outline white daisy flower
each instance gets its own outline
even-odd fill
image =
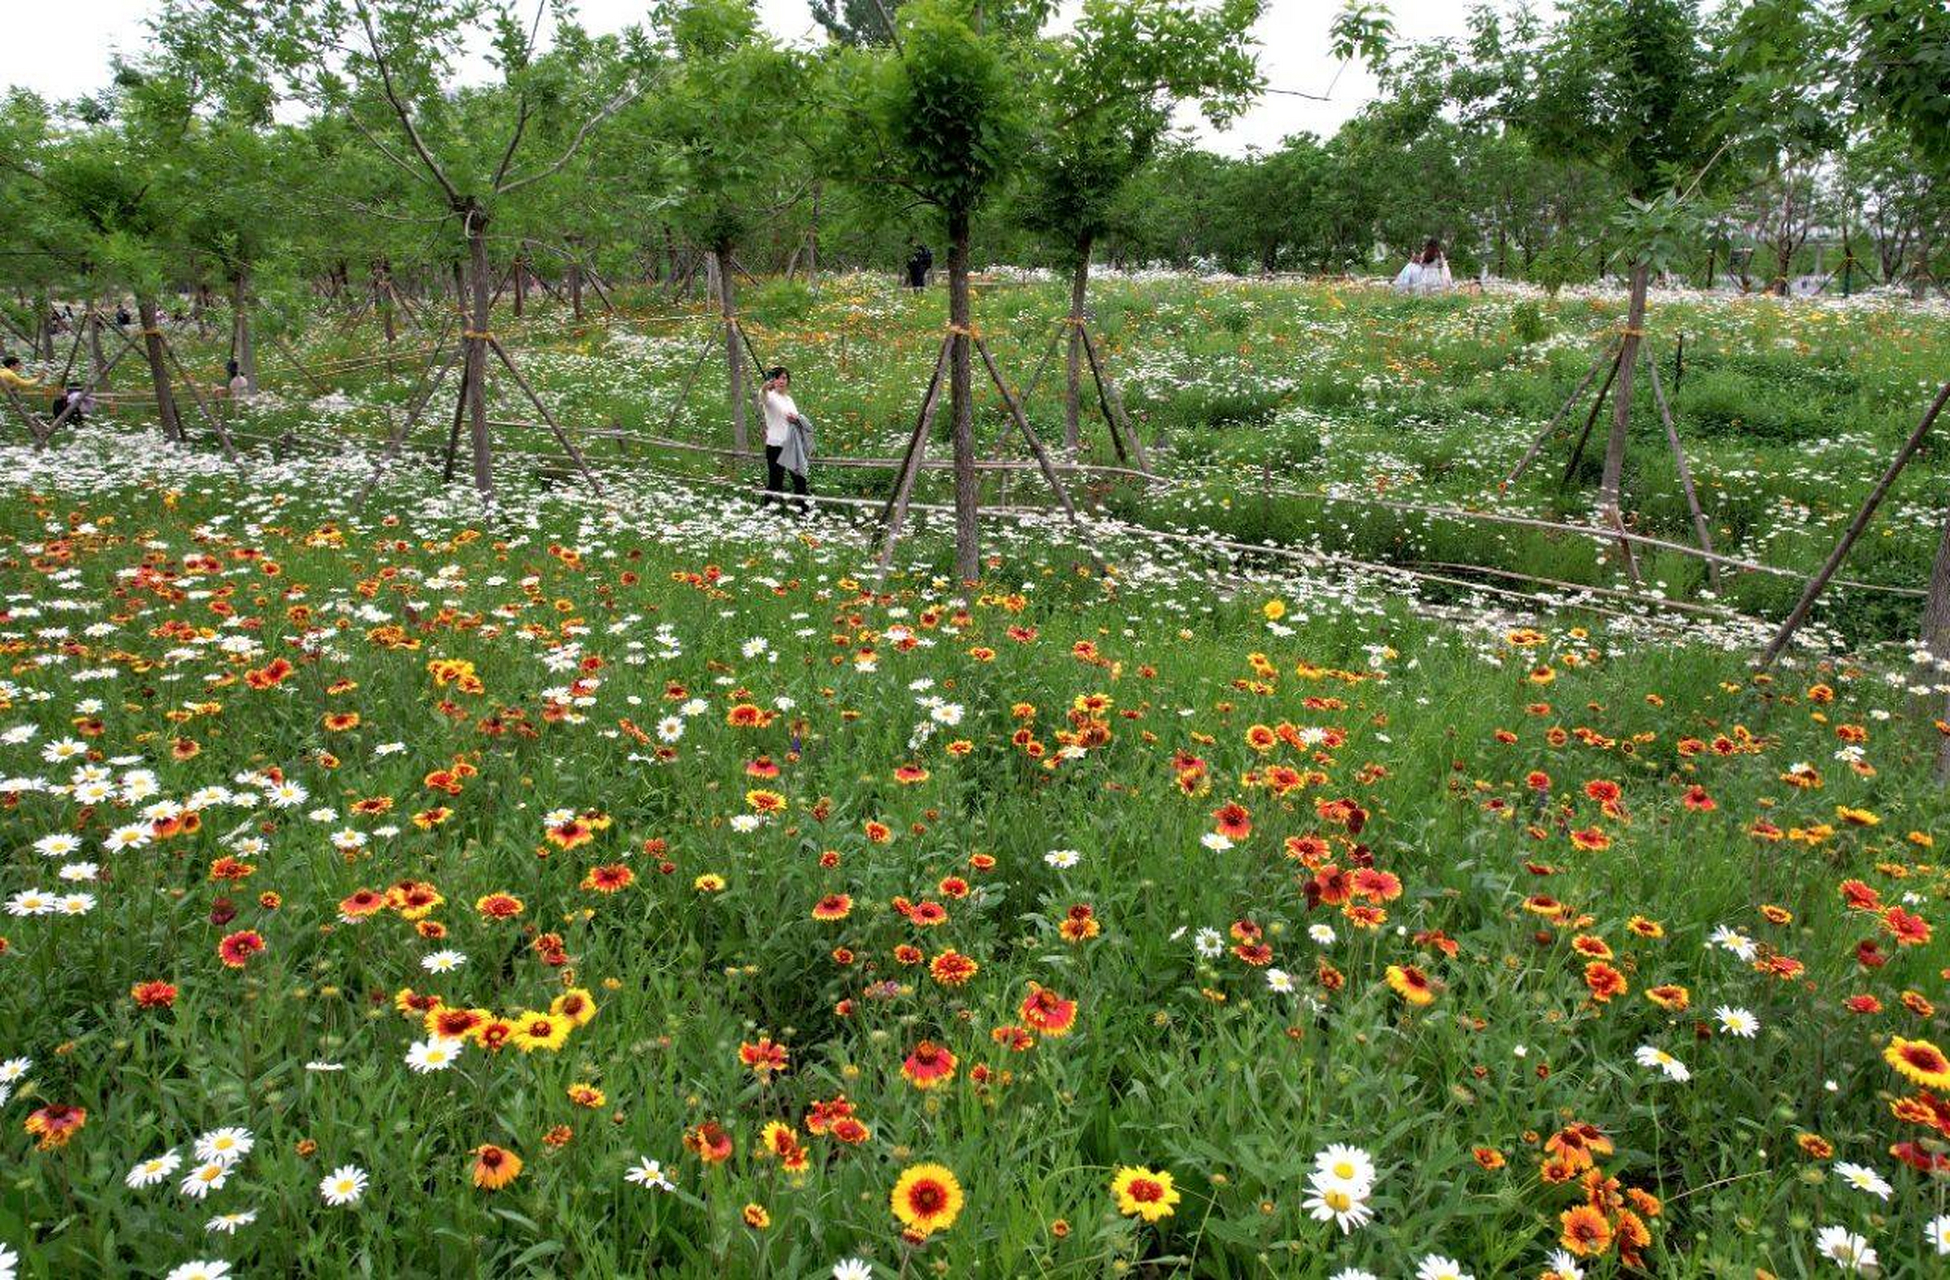
[[[221,1189],[225,1184],[231,1170],[230,1164],[222,1161],[211,1160],[200,1164],[184,1177],[179,1187],[180,1194],[199,1201],[212,1191]]]
[[[1838,1225],[1831,1225],[1821,1229],[1816,1235],[1816,1249],[1823,1255],[1834,1261],[1843,1272],[1852,1273],[1873,1270],[1877,1265],[1877,1254],[1864,1237]]]
[[[1844,1161],[1833,1165],[1834,1173],[1851,1187],[1886,1201],[1890,1199],[1893,1189],[1891,1185],[1872,1169],[1866,1166]]]
[[[463,1051],[463,1041],[441,1037],[435,1037],[412,1044],[404,1061],[417,1075],[449,1069],[459,1058]]]
[[[1690,1078],[1690,1071],[1679,1060],[1663,1050],[1649,1044],[1640,1046],[1634,1055],[1637,1061],[1641,1066],[1662,1071],[1671,1081],[1684,1082]]]
[[[125,1184],[131,1189],[140,1189],[155,1185],[169,1178],[181,1166],[181,1156],[176,1150],[172,1149],[158,1156],[146,1160],[133,1167],[125,1177]]]
[[[254,1136],[247,1128],[228,1126],[209,1131],[197,1139],[194,1148],[197,1158],[206,1161],[215,1161],[230,1164],[248,1154],[255,1145]]]
[[[1758,1019],[1749,1011],[1743,1008],[1721,1005],[1715,1011],[1723,1031],[1728,1034],[1749,1039],[1754,1037],[1760,1025]]]
[[[166,1274],[165,1280],[225,1280],[232,1275],[229,1263],[221,1261],[191,1261],[177,1266]]]
[[[1422,1257],[1416,1272],[1416,1280],[1475,1280],[1472,1276],[1462,1270],[1460,1264],[1453,1260],[1439,1255],[1430,1254]]]
[[[640,1158],[637,1163],[631,1166],[624,1174],[626,1181],[638,1186],[667,1192],[675,1190],[674,1183],[660,1162],[646,1158]]]
[[[319,1185],[320,1194],[326,1204],[332,1207],[344,1207],[357,1203],[365,1191],[368,1181],[368,1174],[357,1166],[348,1164],[339,1167],[322,1179]]]

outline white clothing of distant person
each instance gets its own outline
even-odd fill
[[[763,393],[762,406],[766,427],[765,444],[769,447],[781,447],[786,443],[793,423],[798,417],[796,404],[788,393],[776,390],[768,390]]]
[[[1405,265],[1393,282],[1393,287],[1400,292],[1423,294],[1446,291],[1452,287],[1451,273],[1445,255],[1439,255],[1433,263],[1425,263],[1416,258]]]

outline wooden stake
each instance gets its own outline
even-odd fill
[[[1028,443],[1045,479],[1053,491],[1066,516],[1073,525],[1079,524],[1078,516],[1061,478],[1054,470],[1044,446],[1008,389],[996,364],[983,339],[975,337],[974,345],[1016,425]]]
[[[1815,602],[1833,577],[1902,472],[1920,448],[1946,403],[1950,401],[1950,382],[1946,382],[1893,460],[1885,470],[1822,567],[1807,584],[1799,600],[1757,661],[1757,667],[1764,670],[1773,663],[1805,621]]]
[[[1617,374],[1622,352],[1622,348],[1614,351],[1610,370],[1594,399],[1578,440],[1575,445],[1560,483],[1560,489],[1567,488],[1581,458],[1608,393]]]
[[[1506,489],[1527,470],[1552,436],[1559,422],[1563,419],[1604,365],[1607,358],[1616,359],[1615,348],[1608,343],[1595,358],[1587,372],[1543,429],[1535,438],[1523,456],[1499,487]]]
[[[603,486],[579,449],[569,437],[511,359],[498,339],[491,337],[486,340],[488,348],[492,350],[526,396],[541,414],[544,421],[599,497],[605,496]]]
[[[1093,338],[1087,326],[1079,325],[1079,332],[1096,382],[1100,403],[1116,444],[1120,431],[1126,439],[1140,469],[1150,472],[1149,464],[1143,447],[1122,411],[1122,407]],[[1119,443],[1118,448],[1120,459],[1124,457],[1125,447]]]
[[[1668,443],[1673,455],[1683,494],[1702,550],[1710,555],[1714,552],[1708,523],[1702,511],[1674,421],[1664,394],[1655,356],[1648,347],[1644,352],[1655,404],[1661,417]],[[1710,585],[1717,591],[1720,586],[1718,565],[1708,558],[1705,563]]]
[[[903,456],[894,491],[880,517],[885,529],[877,566],[877,581],[883,582],[890,567],[894,549],[902,530],[913,486],[925,453],[927,436],[937,410],[953,340],[952,334],[943,339],[926,389],[916,425]]]
[[[715,351],[716,335],[712,333],[705,338],[697,358],[693,363],[684,381],[659,434],[667,435],[673,426],[679,413],[686,403],[693,384],[704,366]]]
[[[449,350],[447,357],[401,422],[394,428],[371,474],[361,487],[354,499],[354,506],[363,506],[374,487],[397,455],[412,427],[416,423],[455,364],[466,351],[468,344],[463,342]]]
[[[227,428],[205,399],[202,392],[180,360],[172,345],[165,340],[161,340],[162,350],[191,394],[193,400],[213,429],[228,460],[234,464],[239,460]]]

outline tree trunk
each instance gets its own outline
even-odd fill
[[[87,325],[93,376],[90,381],[106,390],[105,379],[109,363],[101,342],[101,320],[94,307],[90,305],[83,321]]]
[[[37,358],[51,364],[56,358],[56,347],[53,320],[53,306],[50,291],[43,289],[36,294],[37,314],[35,331]]]
[[[394,316],[393,297],[393,283],[389,264],[386,259],[382,258],[373,263],[372,269],[375,304],[379,312],[384,339],[390,347],[397,342],[397,329]]]
[[[166,439],[175,442],[184,439],[172,390],[159,326],[160,322],[157,304],[146,294],[137,297],[138,314],[143,332],[145,355],[150,368],[160,424]]]
[[[1068,341],[1066,367],[1064,446],[1074,451],[1080,444],[1081,381],[1082,371],[1082,323],[1084,318],[1092,242],[1092,237],[1084,234],[1076,245],[1077,260],[1073,273],[1068,324]]]
[[[808,280],[810,288],[817,290],[819,282],[818,277],[818,240],[822,193],[822,185],[816,182],[813,187],[810,225],[807,244],[808,254]]]
[[[468,235],[472,295],[473,333],[466,338],[466,360],[461,392],[469,415],[475,485],[483,501],[491,503],[494,497],[489,432],[485,394],[486,335],[490,326],[492,299],[491,273],[485,237],[488,217],[477,209],[469,209],[464,222]]]
[[[245,380],[248,393],[255,395],[259,388],[254,346],[249,317],[249,297],[250,275],[248,266],[238,266],[232,278],[232,352],[240,373]]]
[[[1632,401],[1633,384],[1645,313],[1650,271],[1649,263],[1640,260],[1632,267],[1630,299],[1627,322],[1621,345],[1620,361],[1614,394],[1612,426],[1607,445],[1601,481],[1600,506],[1605,520],[1612,528],[1622,528],[1621,487]]]
[[[948,229],[950,240],[949,283],[950,323],[953,330],[950,357],[951,424],[955,487],[956,539],[956,573],[963,581],[974,581],[981,576],[978,517],[979,496],[973,439],[973,402],[971,382],[970,343],[971,309],[969,293],[969,220],[965,213],[951,214]]]
[[[581,260],[581,243],[579,237],[567,237],[571,255],[568,267],[568,285],[574,319],[579,323],[584,317],[583,292],[583,272]]]
[[[713,279],[720,304],[726,350],[728,389],[731,405],[734,449],[742,453],[748,448],[747,421],[743,377],[744,365],[740,348],[735,297],[735,274],[729,264],[731,246],[725,245],[708,252],[707,267]]]
[[[513,314],[517,320],[524,316],[527,286],[525,264],[525,258],[518,254],[514,259],[512,267],[514,291]]]

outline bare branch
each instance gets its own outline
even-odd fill
[[[498,179],[493,189],[496,195],[511,193],[560,171],[571,162],[592,130],[638,97],[642,91],[637,88],[629,88],[620,93],[584,122],[561,155],[549,165],[530,174],[502,183]]]
[[[490,186],[498,190],[513,160],[531,114],[527,98],[524,94],[520,100],[516,125],[491,181]]]
[[[369,10],[363,0],[357,0],[357,7],[375,63],[381,74],[384,91],[416,152],[453,205],[459,207],[466,202],[431,152],[412,120],[410,113],[398,94],[393,81],[390,65],[380,47]]]
[[[379,151],[381,155],[417,181],[438,189],[431,177],[424,170],[414,166],[390,148],[359,120],[355,114],[348,113],[348,117],[355,128]]]

